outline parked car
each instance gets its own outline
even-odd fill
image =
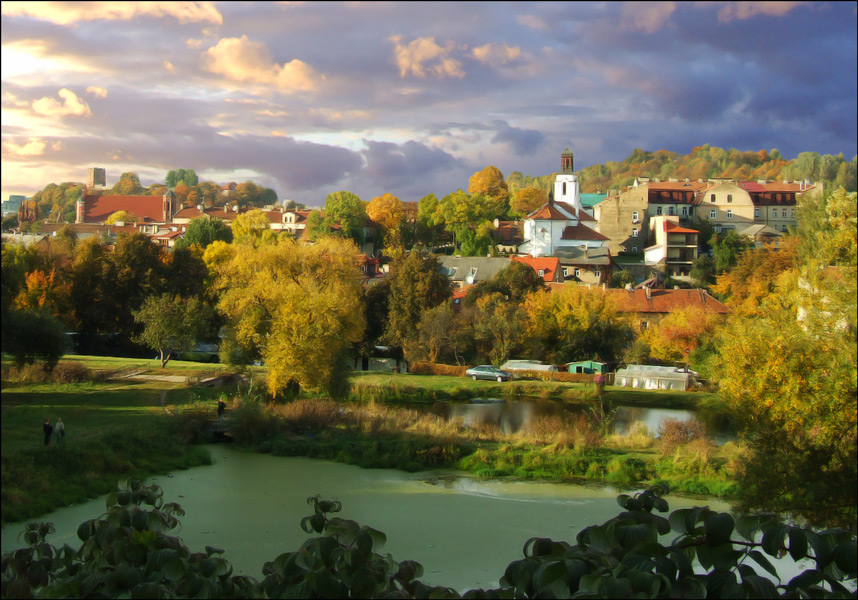
[[[501,382],[510,380],[512,376],[510,373],[497,368],[491,365],[479,365],[466,370],[466,375],[470,377],[474,380],[483,379],[494,380]]]

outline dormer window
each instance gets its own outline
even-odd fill
[[[639,219],[639,215],[638,211],[633,211],[632,216],[633,222],[637,222]]]
[[[539,277],[544,277],[545,274],[545,270],[543,269],[539,269],[537,272]]]

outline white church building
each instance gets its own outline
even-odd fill
[[[568,145],[561,155],[561,172],[556,176],[553,193],[549,197],[548,203],[528,215],[524,220],[523,242],[517,250],[522,254],[528,254],[533,257],[554,256],[566,249],[585,249],[606,247],[610,240],[584,223],[595,223],[595,219],[581,204],[579,180],[574,171],[574,156]]]

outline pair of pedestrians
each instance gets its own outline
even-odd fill
[[[46,418],[43,426],[44,440],[44,445],[48,446],[50,443],[52,435],[56,434],[58,444],[59,443],[63,443],[65,436],[65,428],[61,418],[58,418],[56,425],[52,427],[50,423],[50,419]]]

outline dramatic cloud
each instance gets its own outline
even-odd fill
[[[35,113],[40,115],[52,117],[58,117],[70,115],[91,115],[90,109],[87,103],[70,90],[64,88],[59,90],[58,95],[64,102],[60,102],[53,98],[49,97],[44,97],[33,102],[32,108]]]
[[[324,76],[318,74],[308,65],[297,58],[281,65],[274,62],[270,52],[264,44],[251,42],[245,34],[240,38],[224,38],[203,54],[203,67],[210,72],[222,75],[233,81],[270,85],[285,93],[315,91]]]
[[[507,123],[499,123],[498,131],[492,139],[492,143],[505,143],[519,156],[523,156],[535,152],[544,141],[546,137],[541,132],[531,129],[523,129],[514,127],[510,127]]]
[[[447,77],[463,78],[465,74],[461,62],[451,57],[451,53],[457,48],[455,43],[449,42],[443,47],[436,43],[434,37],[417,38],[406,45],[402,43],[402,36],[394,35],[389,38],[394,45],[394,56],[396,64],[400,71],[400,77],[405,77],[409,74],[419,78],[425,78],[428,72],[439,77]]]
[[[221,24],[224,20],[212,2],[99,2],[44,2],[29,0],[25,1],[3,1],[1,14],[11,16],[24,16],[64,25],[93,20],[128,20],[140,16],[163,17],[169,16],[178,19],[180,23],[205,21]]]

